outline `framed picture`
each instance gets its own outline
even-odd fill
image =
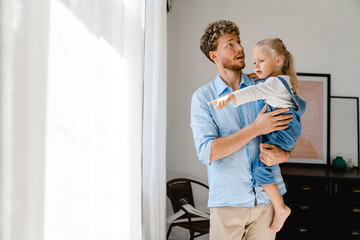
[[[359,97],[352,97],[330,96],[331,114],[331,128],[330,160],[334,159],[337,155],[343,157],[345,161],[351,159],[354,164],[354,167],[359,167],[360,160],[359,155]]]
[[[324,165],[329,165],[330,127],[330,74],[301,73],[297,73],[299,88],[298,93],[299,97],[306,101],[306,109],[304,113],[301,117],[302,129],[301,135],[295,147],[291,153],[287,163],[294,163]]]

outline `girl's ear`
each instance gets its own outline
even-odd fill
[[[282,66],[284,62],[284,57],[282,55],[278,55],[277,57],[276,55],[276,66],[278,67],[282,67]]]

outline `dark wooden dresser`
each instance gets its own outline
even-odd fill
[[[345,171],[329,169],[324,167],[299,167],[292,165],[281,166],[282,174],[288,190],[284,197],[284,202],[293,210],[281,231],[277,235],[276,240],[360,240],[360,177],[359,168],[352,171]]]

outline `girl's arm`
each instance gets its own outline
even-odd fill
[[[263,99],[267,99],[271,97],[277,93],[277,88],[272,81],[266,81],[262,83],[258,83],[257,85],[250,86],[233,92],[234,96],[233,100],[231,102],[234,107],[250,102],[259,100]]]
[[[281,89],[279,84],[282,84],[278,79],[274,78],[270,78],[264,82],[235,91],[225,96],[211,102],[208,104],[216,104],[215,109],[221,109],[227,106],[230,101],[234,107],[250,102],[262,99],[266,99],[270,97],[277,94],[277,92]]]

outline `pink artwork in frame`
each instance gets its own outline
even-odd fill
[[[306,101],[306,108],[305,113],[301,116],[302,130],[301,135],[295,147],[291,153],[288,163],[320,164],[329,164],[329,112],[330,74],[314,74],[298,73],[299,89],[298,94],[302,99]]]

